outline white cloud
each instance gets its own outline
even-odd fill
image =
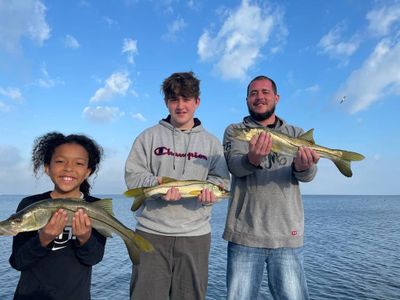
[[[83,111],[83,116],[87,119],[94,122],[101,123],[109,123],[114,121],[123,116],[125,114],[122,112],[120,112],[119,108],[115,107],[99,106],[95,107],[85,107]]]
[[[0,102],[0,112],[9,112],[11,111],[11,107],[5,103],[1,101]]]
[[[23,98],[22,95],[21,91],[17,88],[14,88],[10,87],[4,88],[0,87],[0,94],[4,96],[8,97],[17,102],[21,102]]]
[[[183,30],[187,25],[183,18],[177,18],[177,19],[173,21],[173,23],[168,25],[168,30],[166,34],[162,36],[162,39],[169,41],[173,41],[176,40],[177,36],[177,34]]]
[[[287,35],[287,31],[282,21],[283,17],[283,13],[278,10],[271,12],[255,4],[253,5],[249,4],[247,0],[243,0],[239,8],[234,11],[228,11],[224,23],[215,37],[212,37],[211,32],[205,31],[198,40],[198,54],[202,61],[214,61],[214,68],[226,79],[244,79],[248,71],[256,62],[261,56],[261,50],[270,40],[271,34],[275,34],[281,38],[276,40],[281,44],[284,43]],[[280,45],[271,46],[271,52],[276,52]]]
[[[127,39],[124,39],[124,45],[123,43],[122,53],[126,53],[128,57],[128,62],[131,64],[135,63],[134,62],[134,56],[138,54],[137,41],[138,40],[129,39],[125,38]]]
[[[299,89],[295,91],[294,95],[296,96],[304,93],[310,94],[312,93],[316,93],[320,91],[320,86],[317,84],[310,86],[303,89]]]
[[[132,117],[133,119],[144,122],[148,120],[140,113],[135,113],[137,114],[133,114]]]
[[[337,58],[346,60],[350,56],[359,48],[360,43],[359,39],[355,36],[351,37],[348,41],[344,41],[342,35],[345,29],[343,23],[337,25],[324,36],[319,40],[318,46],[321,50],[321,52],[327,54],[333,58]]]
[[[46,21],[46,7],[40,0],[25,0],[23,1],[0,1],[0,46],[8,52],[20,52],[21,43],[21,38],[26,37],[32,40],[41,46],[45,40],[49,39],[51,30]]]
[[[51,88],[58,84],[63,84],[63,81],[58,79],[51,78],[47,70],[47,67],[45,63],[43,63],[40,70],[43,76],[43,77],[38,79],[36,82],[37,85],[43,88]]]
[[[383,5],[382,7],[372,10],[368,13],[366,17],[369,22],[368,28],[370,32],[374,34],[379,36],[383,36],[389,34],[393,26],[397,25],[397,30],[400,23],[400,2],[395,2],[389,5]]]
[[[77,39],[71,35],[66,35],[65,39],[64,37],[64,42],[65,46],[69,48],[76,49],[80,48],[80,45]]]
[[[113,73],[110,77],[106,79],[104,87],[101,88],[96,91],[94,96],[91,97],[90,101],[91,103],[98,102],[105,100],[108,100],[118,95],[125,96],[131,84],[131,80],[129,78],[129,73],[124,71],[122,72],[117,72]]]
[[[107,17],[103,17],[103,19],[108,25],[109,26],[115,25],[119,23],[113,19],[110,19],[112,18],[105,16]]]
[[[346,95],[346,100],[343,104],[348,106],[349,112],[354,113],[367,109],[370,105],[384,97],[395,95],[400,95],[400,42],[387,39],[383,39],[375,48],[359,69],[354,71],[343,85],[336,93],[335,98],[337,99],[342,95]]]

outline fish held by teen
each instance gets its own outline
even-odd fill
[[[135,199],[133,204],[131,208],[132,211],[136,211],[144,202],[148,198],[154,196],[161,196],[166,194],[169,189],[173,187],[178,188],[182,198],[191,198],[196,197],[200,194],[203,189],[207,189],[213,192],[217,199],[229,197],[229,191],[216,184],[207,181],[195,180],[177,180],[163,176],[162,181],[163,183],[155,186],[130,189],[123,194],[128,197],[134,197]]]
[[[272,141],[272,151],[276,153],[295,157],[300,146],[301,147],[307,147],[317,152],[321,157],[326,158],[332,161],[343,175],[347,177],[352,177],[351,161],[360,161],[365,158],[363,155],[356,152],[338,149],[333,149],[315,144],[313,136],[314,129],[311,129],[300,136],[296,138],[266,127],[261,128],[237,128],[233,129],[233,137],[239,140],[246,141],[250,141],[253,136],[261,134],[263,132],[270,134]]]
[[[76,198],[65,198],[63,199],[47,199],[39,201],[30,205],[18,212],[13,214],[7,219],[0,222],[0,235],[15,235],[21,232],[32,231],[41,229],[47,224],[54,213],[60,209],[66,210],[68,217],[67,225],[71,227],[73,214],[80,208],[84,210],[86,214],[90,217],[92,225],[98,232],[107,237],[112,237],[113,232],[121,237],[127,248],[130,258],[135,265],[139,264],[140,252],[149,252],[154,249],[152,245],[142,237],[124,225],[112,215],[111,199],[102,199],[98,201],[89,203]]]

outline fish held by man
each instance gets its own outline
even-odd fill
[[[238,128],[234,129],[233,137],[239,140],[246,141],[250,141],[253,136],[261,134],[263,132],[270,134],[272,141],[272,151],[276,153],[295,157],[300,146],[301,147],[307,147],[317,152],[321,157],[329,159],[333,162],[342,174],[347,177],[352,177],[351,161],[359,161],[365,158],[362,154],[345,150],[336,149],[332,149],[315,144],[313,133],[314,129],[311,129],[297,138],[286,135],[275,130],[264,127],[262,128]]]
[[[155,186],[130,189],[123,194],[128,197],[134,197],[135,199],[133,204],[131,208],[132,211],[136,211],[143,203],[147,198],[154,196],[158,196],[165,195],[170,188],[174,187],[178,188],[182,198],[191,198],[196,197],[200,194],[203,189],[207,189],[213,192],[217,199],[229,197],[229,192],[222,187],[213,183],[207,181],[195,180],[177,180],[167,177],[162,177],[162,182],[164,183]]]
[[[54,212],[62,209],[67,212],[68,218],[67,225],[71,227],[73,214],[79,209],[84,209],[85,213],[90,217],[93,227],[103,235],[107,237],[111,237],[113,232],[121,237],[125,244],[132,262],[136,265],[140,262],[139,257],[141,251],[148,252],[153,251],[153,245],[132,230],[128,228],[112,215],[111,203],[111,199],[103,199],[92,203],[86,202],[81,199],[69,198],[64,199],[48,199],[39,201],[30,205],[18,212],[13,214],[7,219],[0,222],[0,235],[15,235],[22,232],[38,230],[45,226],[49,221]]]

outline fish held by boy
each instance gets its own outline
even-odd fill
[[[270,134],[272,141],[272,151],[276,153],[295,157],[300,146],[301,147],[307,147],[317,152],[321,157],[329,159],[333,162],[342,174],[347,177],[351,177],[352,175],[351,164],[350,166],[351,161],[359,161],[365,158],[363,155],[355,152],[337,149],[332,149],[315,144],[313,133],[314,129],[311,129],[297,138],[289,136],[272,129],[266,128],[236,128],[234,130],[233,137],[243,141],[250,141],[253,136],[261,134],[263,132]]]
[[[169,189],[173,187],[178,188],[182,198],[191,198],[196,197],[200,194],[203,189],[207,189],[213,192],[216,198],[219,199],[229,197],[229,192],[220,186],[213,183],[207,181],[195,180],[176,180],[172,178],[166,177],[162,177],[162,182],[164,183],[155,186],[130,189],[123,194],[128,197],[134,197],[135,200],[131,208],[132,211],[136,211],[143,203],[147,198],[154,196],[158,196],[165,195]]]
[[[15,235],[22,232],[38,230],[45,226],[49,221],[53,213],[61,209],[66,210],[68,217],[67,225],[71,226],[73,214],[79,209],[84,209],[85,213],[90,217],[93,227],[103,235],[107,237],[111,237],[113,233],[119,235],[124,241],[131,259],[135,265],[139,264],[140,251],[148,252],[153,251],[153,246],[145,239],[124,225],[112,215],[111,203],[111,199],[103,199],[92,203],[86,202],[81,199],[69,198],[63,199],[50,199],[42,200],[32,204],[12,215],[7,219],[0,222],[0,235]]]

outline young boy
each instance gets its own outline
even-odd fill
[[[134,265],[131,284],[131,299],[205,299],[208,277],[208,259],[211,239],[210,226],[211,204],[215,202],[215,195],[205,188],[197,198],[181,199],[179,189],[172,187],[164,196],[148,198],[136,213],[137,224],[136,231],[150,242],[156,250],[151,253],[141,254],[139,267]],[[162,183],[162,177],[171,177],[178,180],[206,180],[222,186],[227,190],[229,183],[229,175],[221,144],[216,137],[206,131],[194,114],[200,103],[200,92],[199,81],[191,71],[183,73],[175,73],[163,81],[162,89],[169,114],[167,118],[160,120],[159,124],[147,129],[138,136],[134,142],[126,163],[125,176],[127,187],[132,188],[153,186]]]

